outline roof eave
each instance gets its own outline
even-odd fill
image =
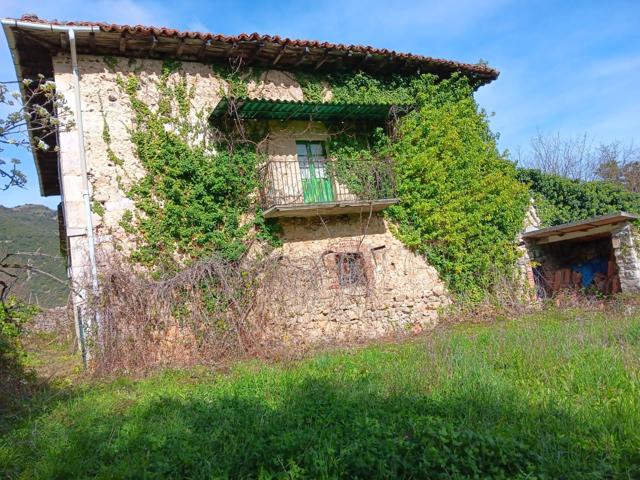
[[[43,36],[49,35],[49,40],[60,41],[50,33],[72,29],[82,34],[78,38],[79,53],[92,53],[83,51],[83,33],[85,38],[92,36],[100,48],[109,48],[109,53],[96,53],[105,55],[136,56],[179,58],[183,60],[220,61],[230,56],[229,48],[234,49],[233,56],[240,58],[247,64],[270,68],[289,69],[307,69],[322,71],[341,70],[359,70],[384,73],[434,73],[441,76],[448,76],[455,72],[467,76],[479,85],[486,84],[498,78],[500,72],[485,65],[471,64],[359,45],[348,45],[308,40],[298,40],[254,33],[231,36],[218,34],[182,31],[166,28],[109,24],[97,22],[69,22],[47,21],[34,16],[24,16],[20,19],[3,19],[5,23],[13,28],[37,30]]]

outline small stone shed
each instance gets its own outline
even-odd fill
[[[562,289],[571,288],[580,288],[595,289],[606,294],[640,292],[640,235],[633,222],[638,220],[640,216],[625,212],[618,212],[584,220],[531,231],[524,234],[523,238],[529,254],[538,295],[544,297],[551,295]]]

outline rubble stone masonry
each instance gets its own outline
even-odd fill
[[[274,254],[280,256],[281,282],[265,293],[271,302],[264,310],[267,330],[285,342],[318,342],[363,337],[371,338],[399,331],[420,330],[436,323],[439,309],[451,302],[435,270],[393,236],[382,216],[364,213],[360,216],[281,220],[283,228],[283,246]],[[153,108],[158,99],[156,84],[162,72],[162,62],[157,60],[117,58],[106,61],[104,57],[80,55],[79,65],[86,154],[92,202],[102,214],[92,213],[100,259],[107,256],[115,249],[125,254],[133,249],[134,241],[119,224],[125,212],[134,210],[134,204],[124,191],[144,174],[130,141],[133,113],[127,96],[116,83],[117,75],[137,74],[140,79],[140,98]],[[77,131],[60,132],[60,170],[72,279],[81,283],[87,274],[86,231],[83,208]],[[193,120],[206,119],[224,94],[226,86],[209,65],[183,61],[180,72],[186,77],[189,88],[193,88]],[[269,71],[264,73],[261,81],[249,83],[249,95],[268,99],[303,100],[302,90],[292,73]],[[75,110],[70,57],[60,53],[53,60],[56,88],[66,99],[71,109]],[[338,278],[336,254],[355,253],[365,280],[354,285],[343,285]],[[271,147],[273,156],[295,155],[295,142],[289,139]],[[123,162],[117,166],[109,157],[108,148]],[[282,145],[288,145],[293,151],[284,153]],[[322,138],[322,132],[310,132],[316,138]]]

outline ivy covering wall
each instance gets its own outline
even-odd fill
[[[306,101],[320,101],[331,91],[331,102],[400,105],[411,105],[413,109],[408,115],[368,130],[341,132],[328,140],[328,152],[336,160],[335,173],[355,191],[365,183],[367,174],[354,169],[354,160],[382,161],[385,166],[391,158],[397,179],[396,189],[401,202],[386,213],[398,238],[426,258],[437,269],[452,291],[478,298],[490,285],[495,271],[512,268],[516,255],[514,239],[521,228],[529,198],[528,190],[516,177],[515,166],[499,153],[485,116],[473,99],[473,88],[465,77],[456,76],[442,81],[432,75],[374,77],[358,71],[353,74],[327,75],[297,74]],[[147,174],[128,191],[138,211],[124,216],[122,225],[137,236],[138,247],[133,254],[134,259],[146,265],[171,264],[177,255],[182,258],[196,258],[215,253],[231,261],[237,260],[245,251],[251,237],[273,238],[272,231],[264,222],[254,199],[259,183],[257,167],[260,160],[251,144],[218,143],[214,149],[188,141],[188,107],[191,94],[183,77],[169,81],[172,72],[180,71],[180,64],[167,64],[159,81],[158,89],[161,95],[158,108],[152,109],[138,98],[139,80],[135,75],[120,79],[121,88],[128,93],[135,115],[135,126],[131,133],[137,155]],[[236,98],[248,96],[248,81],[259,79],[260,71],[234,72],[217,66],[213,71],[228,83],[227,96]]]
[[[513,268],[518,254],[514,241],[521,227],[532,194],[545,225],[553,225],[619,210],[640,212],[640,196],[607,182],[581,182],[530,170],[517,170],[512,162],[497,150],[495,135],[490,131],[485,113],[475,103],[472,86],[466,78],[456,75],[443,80],[431,75],[374,77],[360,72],[352,74],[318,75],[300,72],[297,77],[306,101],[411,106],[409,114],[389,119],[386,125],[362,125],[353,129],[337,128],[327,143],[332,172],[356,194],[370,188],[372,171],[357,169],[364,159],[379,169],[395,169],[396,185],[375,185],[398,195],[401,202],[385,211],[396,236],[435,267],[452,292],[479,299],[490,286],[495,275]],[[161,97],[153,109],[139,98],[139,78],[134,74],[117,80],[127,94],[135,114],[131,137],[138,158],[147,173],[126,191],[134,201],[137,211],[126,213],[120,224],[138,240],[132,259],[151,267],[175,268],[177,258],[187,261],[215,254],[229,261],[237,261],[255,238],[275,242],[277,225],[265,223],[255,197],[259,186],[258,167],[262,160],[252,141],[230,141],[227,134],[207,143],[192,140],[205,132],[193,132],[190,116],[192,94],[178,64],[166,63],[157,85]],[[260,81],[261,70],[234,71],[217,67],[213,71],[228,84],[225,93],[230,99],[247,97],[249,81]],[[109,158],[118,166],[123,165],[108,145]],[[110,137],[106,123],[103,136],[109,146]]]
[[[495,275],[512,269],[518,254],[514,240],[522,228],[529,199],[528,188],[517,179],[515,165],[498,152],[495,137],[489,129],[486,116],[478,107],[473,97],[473,87],[466,78],[455,75],[451,79],[441,80],[432,75],[374,78],[361,72],[353,75],[334,75],[323,80],[330,85],[334,102],[349,103],[378,103],[394,105],[413,105],[413,110],[385,131],[380,128],[372,129],[367,136],[361,132],[341,134],[329,140],[329,153],[336,161],[336,176],[353,191],[360,191],[363,185],[371,185],[367,178],[368,171],[357,170],[358,160],[378,161],[379,166],[387,158],[392,159],[396,175],[396,189],[401,202],[387,210],[387,216],[392,222],[395,233],[407,246],[424,255],[437,270],[453,292],[476,300],[492,285]],[[317,101],[322,83],[304,74],[301,81],[306,100]]]
[[[523,182],[530,186],[539,216],[544,226],[551,226],[570,222],[583,220],[590,217],[624,211],[635,213],[640,213],[640,194],[634,193],[617,184],[603,181],[581,181],[544,173],[539,170],[527,169],[519,169],[518,178]]]
[[[117,80],[128,96],[135,116],[133,128],[130,133],[136,155],[147,173],[127,190],[127,195],[135,201],[136,212],[130,212],[123,217],[121,224],[127,231],[135,235],[137,247],[132,254],[132,259],[147,266],[165,269],[173,269],[178,258],[184,262],[214,254],[228,261],[235,261],[246,251],[249,235],[257,228],[264,227],[261,212],[255,210],[252,200],[258,187],[258,156],[253,146],[241,143],[230,146],[220,142],[198,142],[193,139],[205,133],[193,131],[193,121],[189,118],[192,94],[183,75],[174,81],[170,81],[171,72],[179,70],[179,64],[165,64],[158,83],[159,99],[157,108],[152,108],[139,98],[139,78],[134,75]]]
[[[416,97],[418,107],[400,122],[397,138],[390,147],[396,166],[398,190],[401,203],[388,211],[397,225],[397,234],[406,244],[424,255],[445,280],[453,292],[478,300],[491,285],[495,276],[513,268],[517,255],[514,239],[523,226],[524,216],[529,200],[527,188],[517,180],[515,166],[497,151],[495,136],[489,130],[486,115],[478,107],[473,97],[473,90],[465,78],[457,77],[438,82],[435,78],[424,76]]]

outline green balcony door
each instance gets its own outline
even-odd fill
[[[322,142],[316,142],[300,141],[296,143],[298,160],[300,169],[304,202],[307,203],[325,203],[334,201],[334,195],[332,183],[327,171],[326,164],[326,158]]]

